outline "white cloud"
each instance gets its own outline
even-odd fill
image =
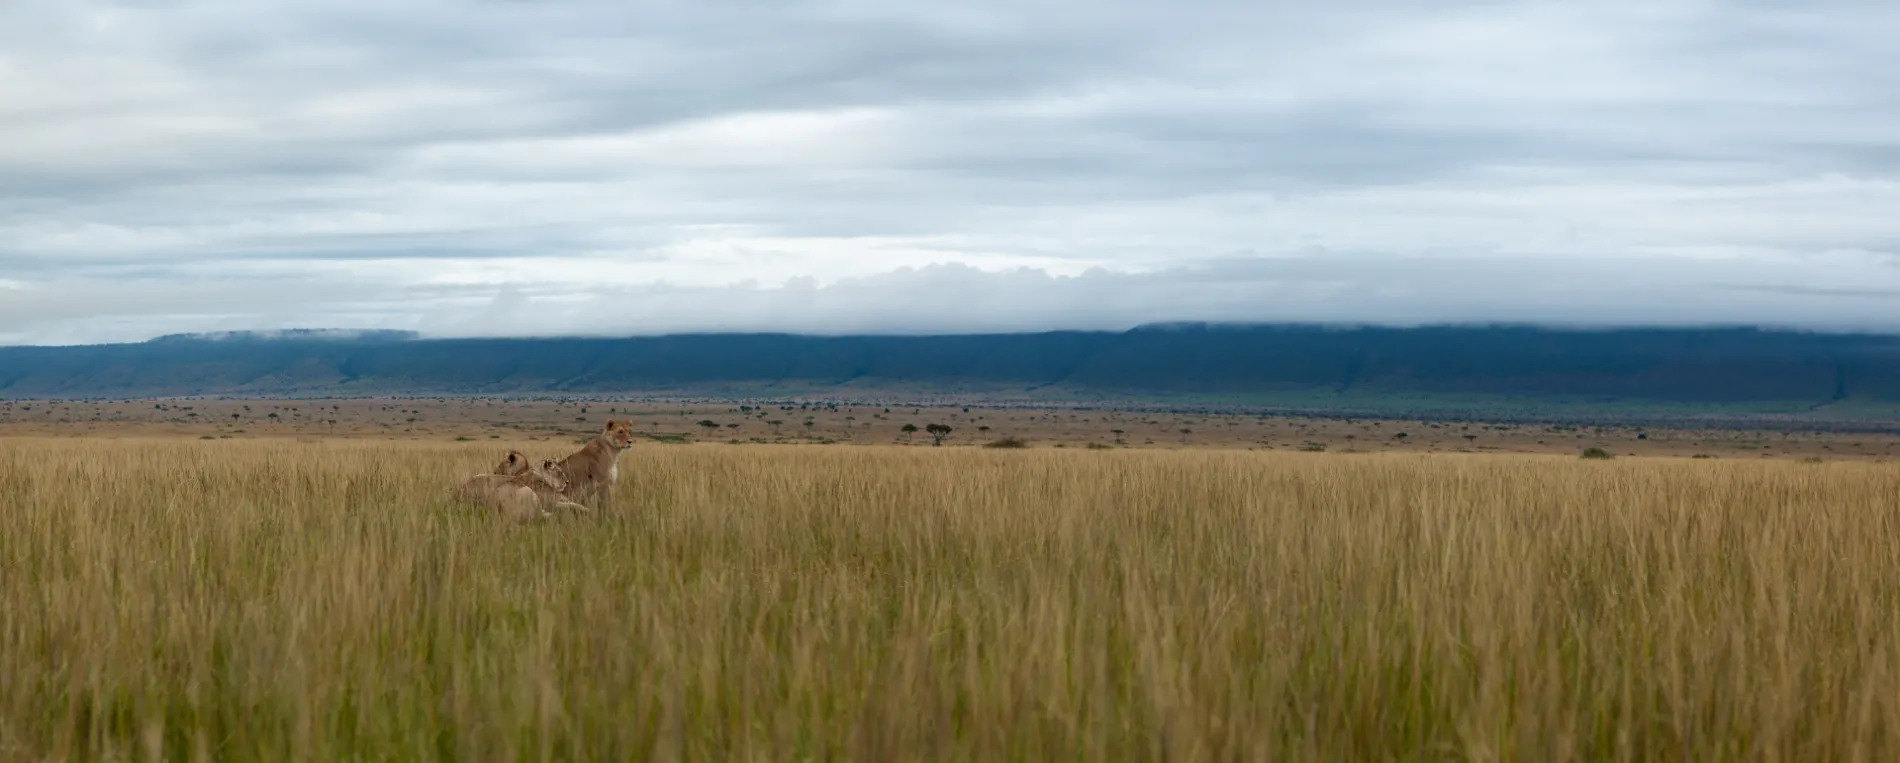
[[[672,330],[944,331],[1123,327],[1154,320],[1721,322],[1900,328],[1900,275],[1900,116],[1900,9],[1850,0],[1781,7],[1696,0],[1335,5],[975,3],[928,9],[859,2],[786,3],[735,9],[681,3],[339,2],[77,2],[0,8],[0,342],[117,341],[176,331],[324,326],[410,328],[437,333],[649,333]]]

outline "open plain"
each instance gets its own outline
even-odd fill
[[[1624,759],[1894,760],[1900,744],[1900,469],[1876,461],[1891,445],[1881,438],[1736,432],[1551,432],[1451,423],[1156,418],[1153,414],[942,409],[632,409],[645,440],[621,456],[622,490],[597,516],[518,526],[450,501],[449,487],[514,447],[537,459],[570,453],[617,405],[499,405],[481,417],[423,402],[147,401],[135,404],[11,403],[0,426],[0,489],[7,521],[0,564],[0,759],[399,760],[503,759],[884,760],[1575,760]],[[942,449],[898,427],[942,420],[955,428]],[[957,448],[1008,436],[1028,439],[1025,449]],[[1774,457],[1728,446],[1723,438],[1766,440]],[[1551,453],[1480,452],[1543,439]],[[1615,460],[1577,459],[1584,445],[1615,447]]]
[[[1031,447],[1430,453],[1534,453],[1571,455],[1595,447],[1614,455],[1761,459],[1900,460],[1900,424],[1889,422],[1857,431],[1829,422],[1681,423],[1645,426],[1625,421],[1535,423],[1505,419],[1413,419],[1268,415],[1233,412],[999,405],[919,405],[848,403],[832,401],[632,401],[411,397],[314,400],[191,398],[156,400],[0,400],[0,436],[366,439],[406,441],[507,441],[577,443],[589,438],[605,418],[628,418],[642,439],[669,443],[932,445],[929,424],[951,427],[944,446],[984,445],[1013,438]]]

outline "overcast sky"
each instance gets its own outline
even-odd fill
[[[1724,323],[1900,331],[1900,2],[1633,1],[1257,2],[627,2],[623,0],[18,0],[0,4],[0,344],[142,340],[164,332],[299,327],[400,328],[441,336],[747,330],[887,332],[1120,328],[1163,319],[1425,322]]]

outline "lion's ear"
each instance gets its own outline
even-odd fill
[[[551,459],[547,459],[542,463],[542,468],[551,471],[558,469],[558,463]]]

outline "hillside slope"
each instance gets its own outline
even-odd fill
[[[478,339],[426,340],[402,334],[169,337],[138,344],[0,348],[0,397],[152,396],[198,394],[569,394],[720,393],[738,390],[903,390],[911,393],[956,392],[1249,400],[1452,396],[1464,399],[1556,399],[1791,410],[1839,403],[1900,404],[1900,337],[1722,329],[1558,330],[1512,327],[1350,328],[1185,325],[1144,327],[1125,332],[1054,332],[1004,335],[819,337],[769,334],[718,334],[625,338]]]

